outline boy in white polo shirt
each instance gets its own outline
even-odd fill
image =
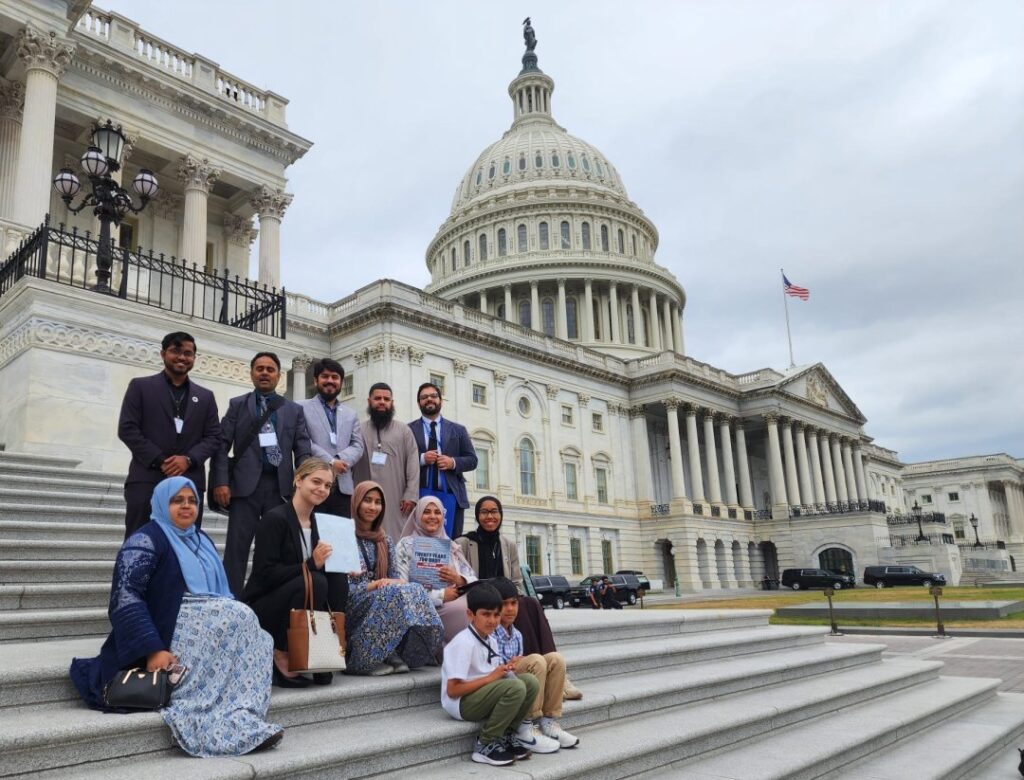
[[[539,690],[538,680],[531,674],[515,675],[515,661],[503,663],[492,636],[500,621],[502,598],[494,587],[486,583],[478,583],[467,592],[469,625],[453,638],[444,650],[441,687],[442,706],[454,719],[483,722],[471,759],[475,762],[499,766],[512,764],[516,758],[527,758],[530,752],[516,737],[514,731],[527,715]]]

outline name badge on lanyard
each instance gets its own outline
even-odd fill
[[[271,431],[267,432],[259,432],[259,443],[262,448],[278,446],[278,441],[277,436],[275,431]]]
[[[334,430],[329,433],[330,442],[332,446],[336,446],[338,442],[337,439],[337,434]]]
[[[183,429],[183,419],[180,417],[175,417],[174,420],[175,429],[177,434],[181,434]]]
[[[386,465],[387,461],[387,453],[380,451],[375,451],[371,457],[371,464],[381,466]]]

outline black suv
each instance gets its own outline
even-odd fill
[[[579,585],[573,588],[573,606],[590,606],[589,589],[593,582],[607,576],[610,583],[615,589],[614,594],[616,601],[632,605],[636,604],[642,589],[641,583],[637,576],[632,574],[615,574],[609,575],[597,574],[584,578]]]
[[[650,580],[646,577],[642,571],[634,570],[618,570],[615,574],[628,575],[635,575],[640,585],[640,588],[644,591],[650,591],[651,587]]]
[[[933,584],[946,585],[946,577],[940,573],[926,572],[915,566],[869,566],[865,568],[863,580],[866,585],[872,585],[879,589],[887,587],[914,585],[929,587]]]
[[[544,576],[540,575],[532,575],[532,580],[537,597],[543,605],[553,607],[557,609],[562,609],[568,604],[572,603],[572,587],[566,577],[559,575]]]
[[[851,588],[855,587],[855,578],[851,575],[841,574],[818,568],[805,568],[803,569],[787,569],[783,571],[781,581],[782,587],[789,587],[794,590],[831,587],[835,589]]]

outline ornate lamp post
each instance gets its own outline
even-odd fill
[[[158,182],[151,170],[141,169],[132,182],[133,189],[140,197],[141,205],[136,209],[129,193],[116,182],[111,175],[120,169],[125,137],[120,126],[114,126],[109,118],[104,125],[94,124],[91,143],[81,158],[82,167],[88,175],[92,191],[86,194],[79,206],[71,207],[71,201],[81,188],[80,180],[70,168],[62,168],[53,180],[54,187],[72,213],[76,214],[89,206],[94,206],[93,212],[100,221],[96,272],[97,282],[93,289],[99,292],[111,293],[110,283],[112,263],[111,223],[119,224],[129,211],[136,214],[142,211],[158,189]]]
[[[924,541],[926,538],[923,533],[922,522],[922,510],[916,500],[915,501],[911,511],[917,523],[919,531],[919,535],[916,541]]]
[[[978,530],[979,520],[973,512],[969,519],[970,524],[974,530],[976,541],[974,547],[980,547],[980,541],[978,535]]]

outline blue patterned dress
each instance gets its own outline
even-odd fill
[[[371,591],[366,588],[375,579],[376,545],[372,541],[356,539],[368,569],[356,576],[349,575],[349,595],[346,623],[348,638],[347,670],[354,674],[367,674],[396,651],[410,668],[421,667],[437,659],[442,647],[443,627],[424,588],[417,584],[391,585]],[[388,578],[398,578],[395,547],[388,539]]]

